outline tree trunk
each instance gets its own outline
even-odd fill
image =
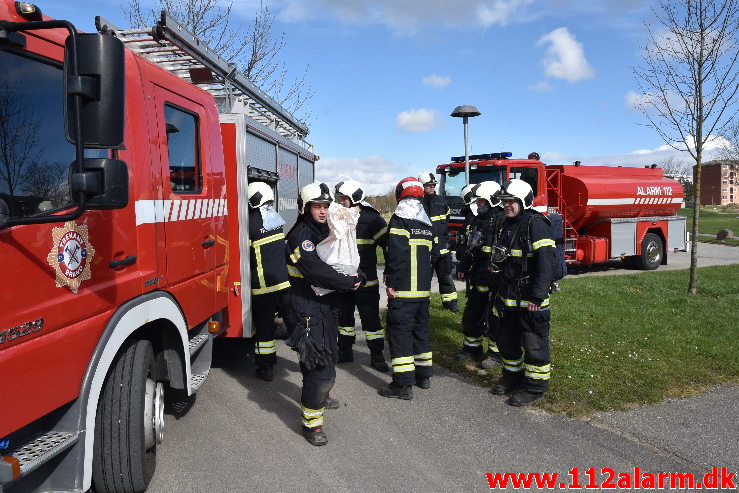
[[[697,285],[698,279],[697,274],[698,258],[697,254],[698,246],[698,234],[700,195],[700,184],[701,170],[700,155],[698,155],[693,173],[693,189],[692,193],[693,205],[693,216],[691,228],[691,249],[690,276],[688,289],[688,293],[693,295],[697,293]]]

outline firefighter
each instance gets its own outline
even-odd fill
[[[532,152],[528,155],[528,159],[533,160],[540,160],[540,156],[538,152]]]
[[[549,291],[555,263],[555,246],[547,218],[532,208],[534,196],[531,186],[523,180],[514,179],[505,183],[499,195],[506,218],[501,229],[496,247],[505,248],[509,254],[500,264],[501,270],[495,276],[494,287],[497,291],[495,307],[501,318],[498,344],[503,360],[503,379],[491,389],[493,394],[500,395],[516,392],[506,403],[516,407],[525,406],[541,398],[547,389],[550,376],[550,361],[549,338],[550,318]]]
[[[498,325],[495,318],[488,319],[490,308],[491,260],[495,236],[505,218],[498,195],[501,186],[495,181],[486,181],[474,186],[472,193],[476,196],[477,214],[470,226],[465,250],[457,267],[457,275],[460,280],[467,280],[469,284],[467,299],[462,319],[464,338],[462,349],[455,359],[459,361],[482,358],[483,352],[483,337],[486,325],[488,328],[488,356],[482,363],[482,367],[486,369],[494,367],[501,360],[496,343],[497,339]]]
[[[302,188],[298,200],[299,218],[287,235],[288,272],[292,286],[291,302],[296,326],[287,344],[300,351],[300,364],[303,380],[301,399],[302,425],[303,435],[309,443],[316,446],[325,445],[328,441],[323,429],[323,419],[324,409],[338,407],[338,402],[329,398],[329,393],[335,382],[335,364],[338,357],[337,350],[338,329],[336,316],[337,300],[335,291],[318,297],[311,286],[315,286],[340,291],[350,291],[360,286],[359,277],[339,273],[318,256],[315,247],[329,235],[328,218],[329,204],[334,200],[326,183],[312,183]]]
[[[461,189],[460,193],[465,205],[461,210],[460,213],[465,218],[462,226],[457,233],[456,241],[454,251],[457,263],[461,259],[466,249],[467,237],[472,223],[477,214],[477,209],[476,198],[473,192],[476,184],[470,184],[465,186]]]
[[[437,194],[435,190],[437,183],[434,173],[424,172],[419,175],[418,180],[423,184],[424,192],[423,204],[426,212],[433,224],[432,228],[434,235],[434,243],[431,255],[431,261],[438,280],[443,307],[453,312],[459,312],[456,288],[452,276],[453,263],[449,249],[449,234],[447,224],[450,210],[445,199]]]
[[[356,291],[339,294],[339,334],[338,339],[339,363],[353,361],[353,345],[356,338],[354,313],[356,305],[370,352],[370,365],[380,372],[388,372],[389,368],[383,355],[385,331],[381,323],[379,311],[380,295],[377,274],[377,247],[385,248],[387,224],[378,211],[365,201],[362,185],[356,181],[350,180],[336,184],[335,190],[337,199],[346,207],[359,207],[360,214],[356,229],[357,236],[356,240],[360,258],[359,268],[365,278],[364,286]]]
[[[273,208],[274,194],[271,186],[263,182],[253,182],[248,185],[247,190],[249,209],[249,234],[251,277],[251,295],[253,320],[256,331],[255,340],[255,350],[256,376],[266,381],[271,381],[274,377],[273,367],[276,362],[276,349],[274,316],[277,310],[285,311],[285,306],[289,304],[289,283],[287,269],[283,254],[285,247],[285,236],[283,232],[284,219]]]
[[[432,223],[425,211],[422,202],[424,193],[423,186],[416,178],[408,177],[398,183],[395,192],[398,205],[389,223],[388,232],[385,277],[388,300],[387,327],[392,367],[392,381],[389,386],[378,390],[380,396],[409,400],[413,398],[412,384],[416,384],[420,388],[429,389],[432,372],[432,357],[428,329],[429,303],[432,269],[430,260],[433,243]]]

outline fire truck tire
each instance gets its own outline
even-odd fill
[[[123,346],[117,355],[103,385],[95,421],[94,453],[92,482],[95,492],[135,493],[145,491],[153,475],[156,463],[156,439],[147,450],[145,426],[153,425],[145,410],[152,408],[144,400],[161,398],[161,395],[154,396],[152,392],[147,393],[147,386],[151,389],[153,382],[156,386],[156,368],[151,342],[144,340],[129,340]]]
[[[663,250],[663,243],[660,237],[653,233],[647,233],[642,241],[641,248],[641,254],[638,258],[638,266],[643,270],[654,270],[661,264],[664,253]]]

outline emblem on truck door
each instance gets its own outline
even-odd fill
[[[78,225],[73,221],[69,221],[62,227],[52,229],[52,249],[47,257],[47,261],[56,272],[56,287],[68,286],[71,291],[76,294],[82,282],[91,279],[91,273],[90,264],[95,253],[94,247],[90,244],[87,225]]]

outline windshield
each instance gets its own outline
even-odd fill
[[[457,172],[446,173],[442,174],[442,180],[440,192],[442,196],[451,197],[461,197],[461,189],[466,185],[464,169]],[[481,169],[471,169],[470,183],[475,184],[485,181],[493,181],[501,183],[505,180],[505,167],[500,166],[488,167]]]

